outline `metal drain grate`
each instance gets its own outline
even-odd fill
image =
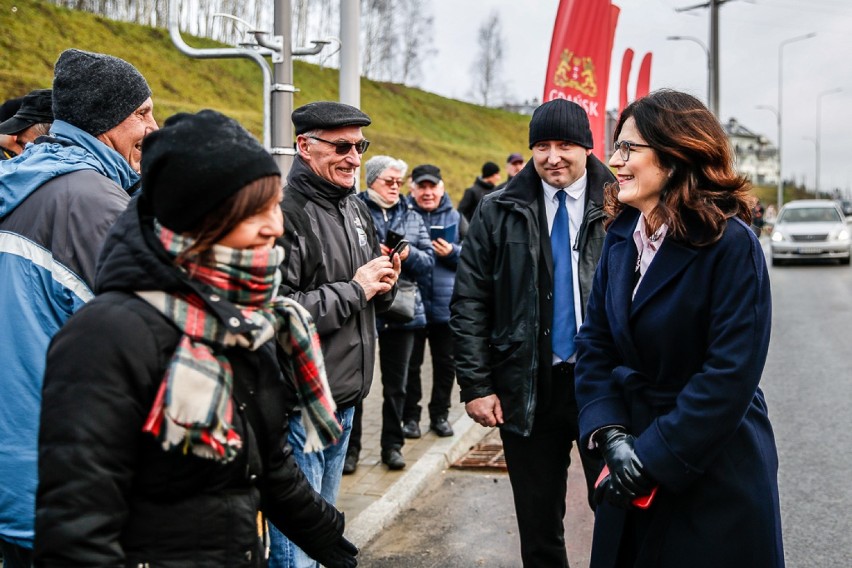
[[[453,468],[464,469],[485,469],[506,471],[507,469],[502,443],[484,442],[474,446],[461,458],[451,465]]]

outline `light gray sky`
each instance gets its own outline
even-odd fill
[[[802,137],[816,138],[817,94],[840,87],[843,92],[821,96],[821,187],[852,189],[852,144],[847,139],[852,123],[852,0],[732,0],[720,7],[720,116],[724,122],[733,116],[744,126],[777,142],[776,116],[771,111],[754,108],[758,105],[778,106],[778,47],[783,40],[816,31],[815,38],[786,45],[783,49],[783,170],[785,179],[793,176],[813,187],[815,173],[815,143]],[[431,8],[435,21],[435,55],[424,67],[423,88],[441,95],[468,100],[471,92],[470,66],[477,56],[476,34],[479,26],[492,9],[499,11],[505,43],[503,73],[507,90],[516,101],[541,97],[558,0],[432,0]],[[635,52],[629,93],[635,93],[635,79],[642,56],[652,51],[651,89],[669,87],[690,92],[706,102],[707,84],[707,57],[699,45],[690,41],[666,41],[668,35],[694,36],[709,45],[709,9],[699,9],[680,14],[674,9],[699,4],[701,0],[615,0],[621,9],[613,51],[607,108],[616,108],[622,54],[628,46]]]

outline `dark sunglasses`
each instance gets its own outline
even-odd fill
[[[339,155],[345,155],[350,153],[353,146],[358,154],[363,154],[368,148],[370,143],[367,139],[363,139],[355,143],[342,141],[334,142],[314,136],[306,136],[309,138],[331,145],[335,147],[335,152]]]

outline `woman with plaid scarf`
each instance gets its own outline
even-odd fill
[[[142,175],[143,191],[113,227],[101,255],[96,282],[96,298],[72,317],[51,343],[45,375],[39,451],[35,560],[37,566],[261,567],[267,565],[257,512],[326,567],[355,567],[357,549],[343,537],[344,516],[313,491],[295,462],[287,438],[287,417],[280,408],[286,380],[297,386],[310,450],[336,443],[341,431],[329,391],[316,332],[308,314],[297,304],[277,294],[283,250],[273,244],[283,231],[280,172],[271,156],[237,122],[211,110],[173,116],[143,142]]]

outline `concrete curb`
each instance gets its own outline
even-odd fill
[[[453,425],[455,435],[450,438],[438,439],[425,454],[416,461],[383,496],[366,508],[352,520],[347,520],[346,537],[360,548],[365,547],[409,505],[413,499],[429,486],[433,479],[488,434],[490,430],[481,427],[466,415],[462,415]]]

